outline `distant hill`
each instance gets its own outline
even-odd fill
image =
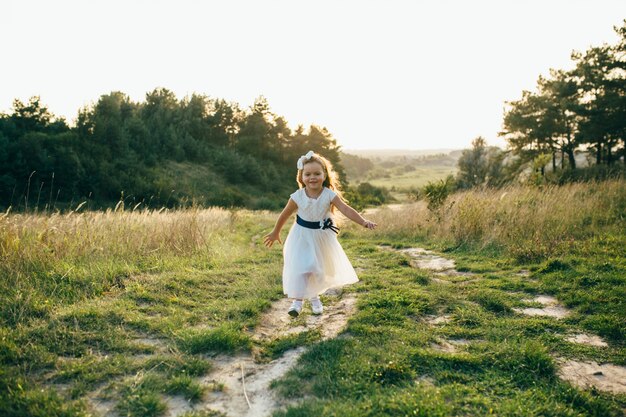
[[[447,155],[453,152],[460,154],[461,150],[444,148],[440,149],[417,150],[395,149],[370,149],[363,150],[343,149],[342,153],[354,155],[364,158],[378,158],[382,159],[402,157],[414,158],[418,157],[443,154]]]
[[[457,168],[457,162],[463,150],[441,149],[427,150],[343,150],[340,155],[347,176],[347,180],[352,184],[367,182],[375,186],[384,187],[391,190],[397,200],[405,200],[403,194],[413,189],[421,187],[430,182],[443,179],[449,175],[455,175]]]

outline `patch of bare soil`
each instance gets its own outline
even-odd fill
[[[252,337],[253,340],[262,341],[266,341],[291,334],[295,334],[307,331],[315,330],[319,330],[323,339],[331,338],[336,336],[346,324],[348,318],[355,310],[356,299],[353,294],[348,294],[343,297],[335,301],[324,306],[324,312],[320,315],[306,314],[306,310],[309,309],[309,303],[305,302],[303,313],[305,313],[304,324],[294,325],[294,319],[287,314],[291,301],[285,298],[273,303],[272,307],[264,314],[259,324],[254,330]]]
[[[566,337],[566,340],[572,343],[581,344],[597,347],[608,347],[608,345],[603,339],[598,336],[584,333],[580,333]]]
[[[91,410],[95,412],[95,415],[103,417],[117,417],[118,415],[115,411],[115,407],[117,403],[113,400],[105,397],[103,393],[105,386],[102,386],[95,391],[89,394],[86,399],[88,405]]]
[[[139,337],[131,340],[136,345],[142,348],[146,348],[153,351],[153,353],[138,354],[132,355],[136,358],[144,358],[152,356],[156,354],[164,353],[168,352],[170,348],[164,340],[148,336]]]
[[[450,322],[452,318],[451,317],[450,315],[434,316],[436,315],[428,315],[424,317],[424,321],[429,324],[431,325],[435,325],[444,324]]]
[[[430,270],[436,272],[442,272],[455,269],[455,262],[452,260],[444,258],[435,254],[434,252],[426,250],[422,248],[409,248],[399,250],[399,252],[407,254],[411,259],[411,265],[417,268]]]
[[[301,347],[286,352],[279,358],[269,363],[256,363],[252,355],[246,354],[235,356],[220,356],[215,358],[213,372],[202,379],[203,385],[219,386],[222,390],[211,392],[203,403],[195,408],[219,411],[233,417],[243,416],[250,417],[269,416],[279,408],[286,405],[275,398],[269,387],[272,381],[285,375],[294,365],[306,349]],[[303,322],[299,320],[295,326],[294,321],[287,313],[291,300],[284,299],[277,301],[262,317],[252,336],[256,341],[267,341],[291,334],[315,330],[319,331],[324,339],[329,339],[337,336],[345,326],[350,316],[354,313],[356,305],[356,297],[350,293],[331,303],[326,304],[322,315],[316,316],[306,313]]]
[[[448,269],[446,270],[435,273],[439,276],[441,276],[467,278],[475,277],[476,275],[475,273],[466,271],[459,271],[455,269]]]
[[[411,258],[410,263],[412,267],[427,270],[434,272],[440,278],[431,278],[431,281],[440,284],[453,284],[465,285],[479,281],[475,273],[456,270],[454,260],[449,259],[442,257],[431,251],[421,248],[415,248],[397,249],[398,252],[406,254]],[[382,246],[383,249],[389,249],[389,247]]]
[[[165,417],[175,417],[183,413],[191,411],[194,409],[193,405],[187,400],[181,396],[170,396],[165,398],[165,401],[167,405],[167,409],[163,415]]]
[[[524,302],[532,302],[541,304],[542,308],[514,308],[513,310],[519,313],[531,316],[545,316],[554,317],[558,319],[565,318],[570,314],[570,310],[561,305],[556,298],[546,295],[540,295],[532,299],[525,299]]]
[[[194,410],[208,410],[219,411],[230,417],[244,416],[249,417],[269,416],[279,408],[287,405],[274,397],[269,387],[272,381],[285,375],[295,364],[306,348],[300,347],[286,352],[279,358],[268,363],[257,363],[252,354],[239,354],[234,356],[220,355],[213,359],[213,369],[210,374],[200,379],[198,383],[210,389],[203,400],[194,404],[179,396],[162,396],[168,408],[164,415],[168,417],[175,417]],[[317,316],[310,314],[310,305],[305,302],[302,319],[296,321],[287,314],[291,302],[287,298],[276,301],[260,320],[260,324],[254,329],[251,338],[256,341],[263,342],[307,331],[319,331],[323,339],[335,338],[346,325],[349,318],[356,310],[356,297],[352,294],[342,294],[341,289],[332,289],[326,292],[326,301],[323,314]],[[87,401],[92,411],[99,415],[109,417],[118,417],[115,408],[116,402],[104,397],[100,388],[88,396]],[[151,347],[157,352],[164,352],[168,348],[162,340],[146,337],[133,339],[139,345]]]
[[[594,387],[599,390],[609,392],[616,394],[622,394],[626,393],[626,367],[609,364],[599,364],[595,362],[584,362],[572,360],[559,359],[559,376],[572,384],[581,388],[587,388]]]
[[[275,399],[269,388],[272,381],[285,375],[288,370],[292,368],[306,349],[302,347],[285,352],[279,359],[266,364],[256,363],[250,355],[242,355],[235,357],[221,357],[214,360],[215,370],[202,381],[206,384],[217,384],[222,390],[211,392],[200,407],[209,410],[221,411],[229,416],[267,416],[284,404]]]
[[[430,344],[430,347],[435,350],[446,353],[454,353],[457,351],[456,347],[452,344],[444,340],[440,340],[439,342],[433,343]]]
[[[584,388],[594,387],[599,390],[614,393],[626,393],[626,367],[609,364],[599,364],[595,362],[586,362],[557,358],[559,369],[558,373],[559,377],[579,387]],[[540,315],[553,317],[560,319],[568,316],[571,312],[560,304],[556,298],[545,295],[539,295],[533,299],[524,301],[542,304],[543,308],[535,308],[513,309],[520,313],[532,316]],[[582,333],[566,337],[566,340],[572,343],[584,344],[597,347],[608,347],[607,343],[598,336]]]
[[[458,352],[458,347],[469,345],[472,341],[465,339],[452,339],[448,340],[440,340],[436,343],[431,343],[431,348],[445,353],[454,353]]]

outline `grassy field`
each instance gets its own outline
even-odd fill
[[[444,179],[449,175],[456,175],[457,168],[445,166],[435,166],[431,167],[418,167],[411,171],[388,176],[367,181],[373,185],[390,189],[405,190],[420,188],[430,182],[435,182]]]
[[[348,181],[352,184],[367,182],[375,186],[388,188],[398,201],[408,201],[407,192],[412,192],[431,182],[436,182],[444,179],[450,175],[455,175],[458,170],[457,163],[461,151],[442,150],[438,151],[396,151],[351,151],[352,155],[367,158],[371,165],[369,169],[365,170],[358,165],[359,160],[353,160],[346,157],[344,163],[346,169]]]
[[[357,311],[339,338],[320,342],[308,337],[259,342],[249,338],[263,312],[281,297],[281,249],[264,249],[261,237],[270,230],[278,214],[266,212],[204,210],[4,215],[0,221],[0,416],[69,416],[98,415],[91,402],[96,395],[111,402],[119,416],[163,416],[173,395],[197,403],[219,387],[200,384],[199,377],[212,371],[214,355],[256,350],[265,361],[289,347],[309,344],[309,349],[286,377],[273,383],[277,396],[303,400],[286,411],[276,411],[277,416],[394,416],[398,415],[621,416],[626,408],[626,396],[576,388],[557,377],[560,357],[626,365],[626,257],[626,189],[623,181],[549,188],[516,188],[467,192],[451,196],[437,212],[431,212],[420,202],[395,210],[383,209],[372,216],[381,226],[372,233],[345,223],[340,238],[362,281],[346,289],[358,296]],[[479,279],[466,285],[441,285],[433,273],[412,267],[406,255],[383,248],[428,247],[456,261],[458,270],[474,273]],[[539,293],[557,297],[572,313],[565,319],[523,316],[514,310],[534,305],[526,300]],[[608,343],[607,348],[568,343],[566,336],[582,332],[598,335]],[[448,352],[436,348],[459,339],[464,342]],[[433,326],[429,318],[446,316],[446,320]],[[187,416],[219,415],[200,410]]]

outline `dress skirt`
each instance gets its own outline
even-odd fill
[[[335,233],[328,229],[309,229],[294,223],[286,239],[283,249],[284,260],[283,275],[283,288],[286,295],[291,298],[309,298],[317,296],[330,288],[358,282],[358,278],[355,271],[340,244]]]

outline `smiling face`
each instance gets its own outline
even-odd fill
[[[326,177],[325,171],[323,167],[318,161],[313,161],[305,164],[302,170],[301,176],[302,182],[308,191],[315,193],[322,191],[324,181]]]

